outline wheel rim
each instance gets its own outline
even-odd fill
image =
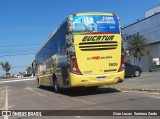
[[[55,79],[55,82],[54,87],[55,91],[58,91],[57,81]]]
[[[39,86],[39,80],[37,78],[37,80],[36,83],[37,81],[37,86]]]
[[[135,76],[139,76],[140,74],[140,73],[137,69],[135,72]]]

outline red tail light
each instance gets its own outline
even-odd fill
[[[72,14],[73,17],[77,15],[78,14]]]
[[[119,72],[124,70],[125,66],[124,61],[124,54],[122,54],[121,57],[121,62],[119,70],[118,69]]]
[[[82,74],[78,67],[77,61],[75,57],[72,57],[71,62],[71,72],[72,72],[76,74],[82,75]]]

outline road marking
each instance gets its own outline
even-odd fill
[[[81,118],[81,116],[76,116],[77,118]]]
[[[0,90],[1,93],[5,92],[7,90],[4,89],[2,90]]]
[[[84,100],[75,98],[72,99],[85,103],[93,105],[97,104],[96,103]]]
[[[46,97],[47,96],[36,91],[29,87],[24,88],[27,90],[29,90],[37,94],[37,95],[44,96]]]
[[[10,105],[9,107],[8,105],[8,109],[12,108],[13,106],[14,108],[14,105]],[[5,107],[1,107],[3,108],[0,108],[0,110],[5,110]]]
[[[5,101],[5,110],[8,110],[8,86],[6,86],[6,90]]]
[[[160,96],[148,96],[152,98],[160,99]]]
[[[123,92],[127,92],[131,93],[129,92],[140,93],[151,94],[160,95],[160,93],[154,92],[141,91],[121,91]]]
[[[135,91],[121,91],[124,92],[130,92],[139,93],[143,94],[141,93],[146,94],[148,95],[146,96],[153,98],[160,99],[160,93],[151,92],[147,92],[143,91],[145,92]]]
[[[6,90],[5,101],[5,110],[8,110],[8,86],[6,86]],[[4,116],[4,119],[8,119],[8,116]]]
[[[35,80],[35,78],[31,78],[33,79],[22,79],[14,80],[4,81],[0,81],[0,83],[3,83],[14,82],[26,81],[31,80]]]

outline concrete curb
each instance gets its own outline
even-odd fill
[[[111,87],[107,87],[109,88],[113,88],[117,90],[124,91],[136,91],[143,92],[141,91],[147,92],[160,93],[160,90],[158,89],[144,89],[130,88],[123,88]]]

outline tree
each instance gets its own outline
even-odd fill
[[[7,75],[7,74],[11,68],[11,66],[8,61],[4,61],[6,62],[1,62],[0,64],[5,72],[6,72],[6,77]]]
[[[149,44],[147,39],[143,36],[138,34],[135,35],[134,34],[132,38],[128,40],[126,48],[126,50],[128,50],[131,57],[133,57],[137,60],[139,61],[139,65],[141,68],[141,57],[144,56],[148,56],[149,52],[148,44]]]
[[[32,67],[30,66],[28,66],[26,70],[25,74],[22,75],[25,77],[30,77],[32,74]]]
[[[28,66],[26,70],[27,72],[27,74],[32,74],[32,67],[30,66]]]

